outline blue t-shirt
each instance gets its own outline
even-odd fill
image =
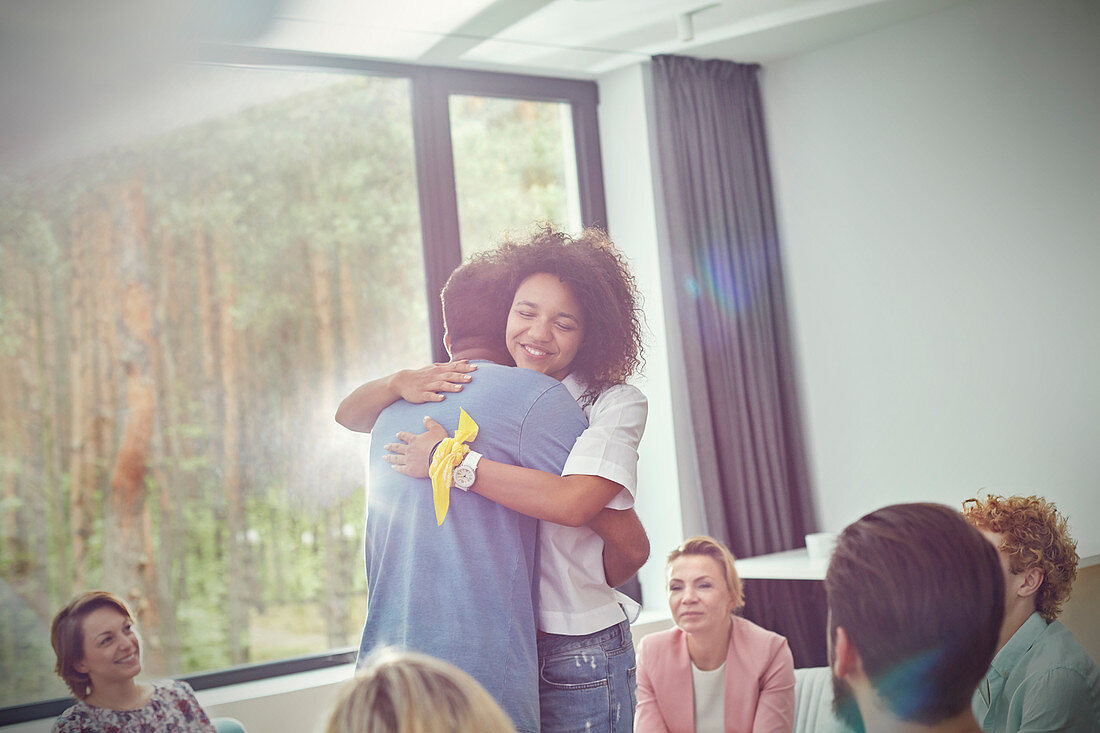
[[[460,406],[479,424],[479,434],[470,446],[488,459],[559,474],[576,439],[587,425],[581,410],[562,383],[537,372],[479,362],[475,378],[458,393],[450,394],[440,403],[411,404],[401,400],[382,412],[372,430],[366,527],[367,615],[360,651],[360,664],[376,647],[392,646],[425,653],[457,665],[481,683],[509,715],[520,732],[539,730],[537,648],[537,520],[508,509],[471,491],[451,490],[449,511],[442,526],[436,524],[430,480],[400,475],[381,459],[398,430],[422,431],[422,418],[429,414],[453,434],[458,424]]]

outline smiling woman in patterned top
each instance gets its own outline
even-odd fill
[[[132,615],[122,599],[108,592],[92,591],[78,596],[59,612],[52,621],[51,638],[57,659],[55,670],[79,700],[56,720],[53,731],[61,733],[90,733],[121,730],[142,730],[156,733],[170,731],[213,733],[214,727],[186,682],[170,680],[139,684],[135,679],[141,671],[141,640],[136,631]]]

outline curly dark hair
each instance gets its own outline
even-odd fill
[[[575,238],[544,225],[523,242],[506,241],[491,253],[505,264],[509,273],[509,292],[513,293],[526,278],[539,273],[553,274],[568,285],[583,310],[585,330],[582,342],[570,370],[586,388],[581,401],[589,405],[608,387],[623,383],[640,369],[644,362],[642,355],[642,310],[635,280],[625,259],[602,229],[587,228]]]
[[[1078,557],[1076,543],[1069,535],[1066,518],[1060,514],[1054,504],[1039,496],[1017,496],[1007,497],[990,494],[983,498],[971,498],[963,502],[962,515],[976,528],[1003,535],[1000,550],[1008,557],[1010,571],[1016,574],[1037,566],[1043,573],[1043,580],[1036,595],[1036,609],[1047,622],[1056,619],[1069,596],[1077,573]]]

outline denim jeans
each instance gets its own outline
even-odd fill
[[[629,622],[625,620],[604,630],[583,636],[540,634],[538,640],[541,733],[603,732],[610,733],[628,733],[632,731],[636,696],[636,663]]]

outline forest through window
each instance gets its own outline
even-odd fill
[[[91,155],[0,179],[0,708],[68,694],[54,673],[48,622],[77,591],[100,588],[125,596],[135,610],[145,642],[144,677],[177,675],[356,646],[367,604],[362,555],[364,496],[363,441],[333,423],[336,404],[354,385],[398,368],[426,364],[431,355],[428,308],[409,79],[344,74],[210,68],[210,74],[265,74],[284,90]],[[466,102],[461,105],[459,138],[474,155],[482,134],[510,147],[490,163],[463,160],[465,233],[487,239],[502,229],[522,230],[538,219],[575,229],[577,212],[567,128],[559,104]]]

